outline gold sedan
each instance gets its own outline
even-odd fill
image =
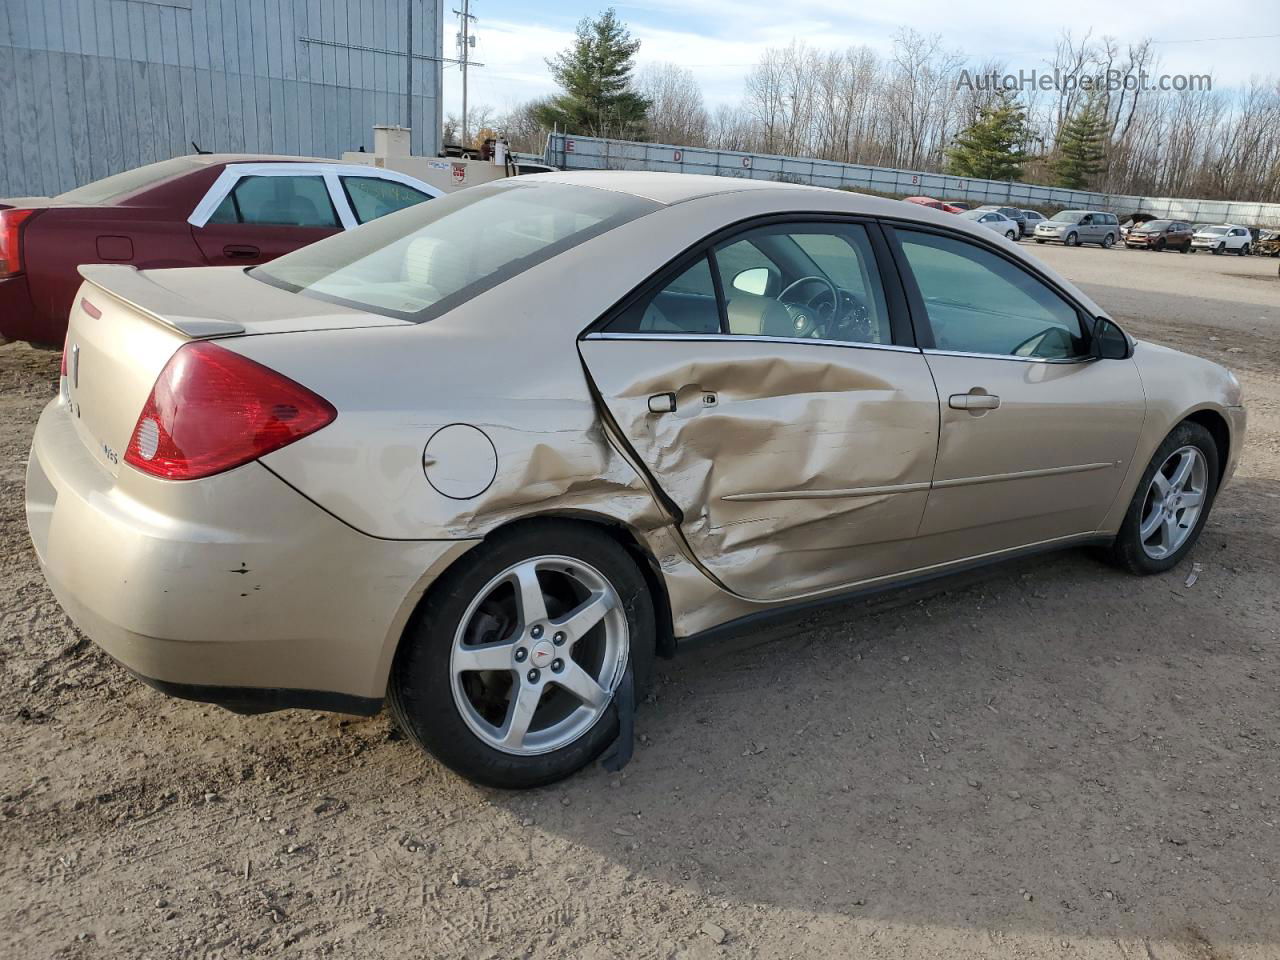
[[[256,267],[157,270],[88,265],[71,319],[61,389],[36,427],[27,480],[27,523],[50,586],[80,629],[139,678],[173,694],[248,711],[301,707],[373,714],[387,701],[410,736],[459,773],[485,784],[523,788],[567,776],[615,744],[625,760],[631,712],[659,657],[694,639],[792,610],[1048,549],[1095,544],[1136,574],[1168,571],[1191,550],[1242,446],[1245,418],[1238,382],[1221,366],[1132,339],[1081,291],[989,230],[923,207],[831,190],[732,178],[602,172],[525,177],[453,193]]]

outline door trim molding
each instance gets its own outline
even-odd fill
[[[1021,479],[1029,479],[1088,472],[1119,467],[1124,461],[1113,461],[1072,465],[999,474],[937,480],[932,483],[932,487],[936,489],[995,483]]]
[[[751,502],[789,500],[859,498],[927,491],[933,485],[928,481],[908,483],[837,489],[767,491],[723,495],[721,501],[740,502]]]
[[[857,341],[842,341],[813,338],[795,338],[759,335],[743,335],[719,333],[697,334],[687,334],[668,332],[617,332],[595,331],[582,336],[582,340],[606,340],[688,342],[722,342],[726,343],[751,342],[790,344],[805,346],[828,346],[852,349],[866,349],[917,354],[922,352],[918,347]]]

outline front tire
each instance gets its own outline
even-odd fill
[[[1064,240],[1064,245],[1069,246],[1077,246],[1079,242],[1077,233],[1069,233]]]
[[[1133,573],[1143,575],[1167,571],[1181,562],[1197,541],[1216,497],[1219,469],[1219,454],[1216,444],[1206,428],[1197,423],[1185,420],[1173,430],[1156,451],[1142,477],[1111,549],[1111,558],[1116,564]]]
[[[618,716],[613,697],[630,662],[638,696],[647,687],[653,673],[656,631],[654,607],[646,581],[627,551],[605,533],[583,524],[549,520],[532,522],[485,539],[435,583],[414,617],[394,661],[387,697],[396,720],[409,737],[455,772],[481,785],[515,790],[543,785],[568,777],[598,757],[618,734]]]

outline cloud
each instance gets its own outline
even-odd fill
[[[852,8],[845,0],[800,0],[783,5],[769,0],[648,0],[642,3],[616,4],[619,14],[642,43],[638,64],[669,61],[689,67],[699,79],[709,106],[739,101],[745,74],[767,47],[786,45],[794,39],[825,50],[865,45],[887,54],[894,34],[904,26],[942,35],[948,48],[960,50],[973,61],[1002,60],[1013,70],[1043,68],[1063,27],[1079,38],[1092,27],[1094,36],[1112,36],[1123,46],[1146,37],[1168,41],[1280,33],[1280,5],[1273,0],[1238,0],[1232,4],[1134,5],[1104,0],[1079,0],[1068,7],[1015,0],[985,0],[980,10],[964,4],[940,4],[933,0],[898,0],[890,6]],[[487,66],[470,70],[470,101],[504,110],[526,100],[556,91],[544,61],[570,44],[577,19],[603,8],[569,3],[550,10],[504,4],[500,15],[481,12],[475,58]],[[1247,84],[1251,76],[1276,72],[1274,53],[1280,41],[1268,40],[1159,44],[1162,73],[1213,73],[1217,87]],[[446,113],[460,108],[461,86],[458,68],[445,66]]]

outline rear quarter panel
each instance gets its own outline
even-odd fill
[[[27,283],[32,305],[32,339],[57,345],[65,336],[69,313],[81,281],[76,267],[88,263],[129,263],[142,269],[206,264],[185,219],[222,169],[222,164],[213,164],[172,179],[119,203],[97,206],[50,206],[30,221],[24,239]]]
[[[61,342],[81,279],[76,267],[88,263],[123,263],[145,268],[204,265],[203,259],[184,218],[164,210],[145,208],[84,208],[67,207],[48,209],[34,219],[26,235],[25,253],[29,291],[38,320],[39,341],[50,343]]]

